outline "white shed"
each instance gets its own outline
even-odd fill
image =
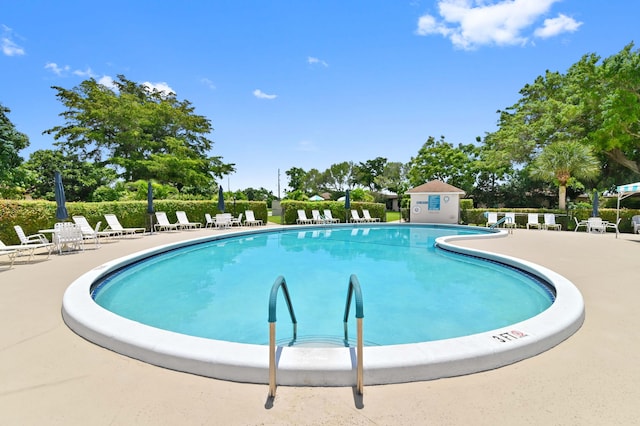
[[[446,183],[438,180],[433,180],[416,187],[408,190],[407,193],[410,194],[410,221],[417,223],[435,223],[458,224],[460,219],[460,212],[459,201],[460,197],[465,195],[464,191]]]

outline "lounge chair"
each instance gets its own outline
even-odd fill
[[[215,220],[215,224],[216,228],[228,228],[232,226],[232,215],[228,213],[218,213],[220,214],[216,214]]]
[[[296,221],[297,224],[311,224],[315,221],[312,219],[307,218],[305,210],[301,209],[298,209],[297,212],[298,217]]]
[[[53,235],[54,243],[59,253],[62,254],[64,249],[84,251],[84,237],[81,228],[74,223],[68,222],[59,222],[54,225],[55,231]]]
[[[330,209],[324,209],[324,218],[326,222],[331,223],[339,223],[340,221],[341,220],[337,218],[333,218],[332,213]]]
[[[317,209],[313,209],[312,212],[312,219],[313,223],[319,224],[323,224],[327,222],[325,220]]]
[[[10,269],[13,267],[16,255],[18,251],[5,245],[1,240],[0,243],[0,255],[7,255],[10,261],[9,268]]]
[[[352,215],[351,222],[354,223],[362,223],[366,221],[365,219],[360,217],[357,210],[351,210],[351,217]]]
[[[509,229],[513,229],[517,228],[517,225],[514,212],[509,212],[505,213],[505,220],[503,223],[504,227]]]
[[[496,225],[498,221],[498,216],[496,212],[487,212],[487,221],[485,225],[487,227],[496,226]]]
[[[114,235],[120,236],[124,236],[133,235],[140,232],[143,233],[147,230],[141,227],[137,228],[133,227],[124,228],[115,214],[105,214],[104,217],[107,222],[107,226],[104,231],[111,231],[115,233]]]
[[[48,256],[50,256],[53,247],[53,243],[49,242],[45,235],[40,233],[27,236],[23,230],[20,225],[15,225],[14,228],[22,245],[28,245],[34,249],[43,248],[48,251]]]
[[[587,232],[590,233],[604,233],[606,230],[606,225],[602,220],[600,217],[590,217],[587,221]]]
[[[539,230],[542,229],[541,225],[539,222],[539,215],[536,213],[530,213],[528,214],[527,229],[529,229],[532,227],[539,229]]]
[[[166,212],[161,211],[158,211],[154,213],[158,222],[154,224],[154,228],[158,231],[162,231],[179,230],[180,228],[179,223],[170,223],[167,217]]]
[[[242,226],[242,221],[243,213],[240,213],[238,217],[237,218],[231,217],[231,226]]]
[[[92,228],[85,217],[77,215],[79,216],[73,216],[72,218],[75,223],[80,229],[82,233],[84,239],[93,239],[95,245],[99,248],[100,244],[99,238],[103,237],[110,237],[114,235],[119,234],[115,231],[100,231],[99,229],[101,224],[100,220],[97,224],[95,228]]]
[[[380,222],[380,218],[376,217],[372,217],[369,212],[368,209],[362,209],[363,216],[366,222]]]
[[[640,233],[640,215],[634,215],[631,220],[633,227],[633,234]]]
[[[545,213],[544,216],[544,225],[543,225],[545,230],[551,230],[555,229],[560,231],[562,227],[561,224],[557,224],[555,220],[555,214],[551,213]]]
[[[10,269],[14,264],[15,259],[18,255],[22,255],[24,253],[29,253],[29,261],[33,260],[34,253],[37,247],[31,244],[27,245],[6,245],[0,240],[0,254],[9,256],[10,262]]]
[[[574,216],[574,220],[576,224],[576,229],[575,227],[574,232],[577,232],[580,227],[585,227],[585,230],[587,230],[588,221],[584,220],[580,221],[575,217]]]
[[[180,229],[195,229],[203,226],[201,222],[193,222],[189,221],[185,211],[176,211],[176,215]]]
[[[246,210],[245,212],[245,216],[244,225],[247,226],[254,226],[263,225],[263,221],[260,219],[255,219],[254,212],[251,210]]]

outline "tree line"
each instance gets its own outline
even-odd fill
[[[631,42],[619,52],[604,59],[593,53],[585,55],[565,72],[548,71],[523,87],[516,103],[498,112],[498,129],[471,142],[454,144],[443,137],[429,136],[418,152],[405,163],[389,162],[383,156],[355,164],[348,161],[331,165],[327,170],[292,168],[285,172],[288,178],[287,198],[302,199],[316,193],[329,193],[336,198],[350,188],[360,196],[388,191],[402,195],[407,189],[437,178],[462,189],[479,205],[520,207],[541,206],[565,208],[567,200],[586,190],[611,190],[620,184],[640,180],[640,54]],[[152,179],[163,196],[170,198],[212,198],[217,190],[217,180],[235,170],[235,165],[211,154],[214,143],[207,137],[213,130],[210,120],[197,114],[191,102],[131,81],[121,74],[110,88],[90,78],[71,89],[54,86],[57,99],[62,103],[64,124],[44,131],[54,137],[54,149],[35,150],[25,162],[18,153],[29,146],[28,137],[17,130],[8,117],[10,109],[0,104],[0,194],[4,198],[53,198],[52,182],[55,169],[65,174],[65,188],[69,200],[101,201],[141,197],[142,183]],[[275,195],[263,188],[247,188],[231,194],[238,199],[273,199]]]

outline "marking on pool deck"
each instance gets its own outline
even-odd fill
[[[517,330],[511,330],[511,331],[498,334],[499,335],[493,335],[492,338],[502,343],[505,343],[513,341],[528,336],[527,334],[521,331]]]

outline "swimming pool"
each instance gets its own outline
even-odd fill
[[[162,366],[203,375],[234,380],[266,383],[266,348],[258,342],[234,342],[187,335],[173,331],[160,330],[106,311],[86,299],[94,285],[111,272],[121,270],[124,275],[140,267],[139,260],[162,253],[170,258],[177,256],[177,249],[187,247],[212,259],[215,251],[234,250],[231,246],[240,241],[249,246],[253,244],[266,246],[268,251],[291,261],[302,246],[314,246],[314,241],[326,241],[328,231],[343,240],[366,242],[377,247],[370,259],[387,271],[389,257],[405,257],[390,236],[395,230],[415,230],[397,238],[410,240],[409,250],[424,252],[435,243],[447,250],[489,259],[525,271],[553,285],[557,298],[550,308],[532,318],[524,318],[465,336],[458,333],[451,336],[420,337],[407,340],[386,342],[380,337],[369,338],[369,328],[375,330],[376,316],[387,318],[399,316],[395,314],[384,317],[384,308],[377,315],[371,288],[365,283],[375,281],[367,275],[372,268],[358,249],[348,256],[341,252],[351,265],[363,264],[362,270],[356,270],[362,284],[365,301],[365,339],[370,343],[365,352],[365,383],[370,384],[422,380],[484,370],[507,364],[547,349],[563,340],[580,327],[583,314],[582,298],[571,283],[543,268],[524,262],[475,251],[463,250],[447,243],[447,239],[479,237],[471,235],[451,236],[461,230],[466,234],[465,227],[438,227],[449,235],[438,239],[430,233],[433,227],[380,225],[374,228],[384,231],[378,235],[368,226],[334,226],[328,227],[289,227],[269,233],[265,230],[235,233],[241,240],[222,238],[206,238],[154,249],[107,264],[88,273],[67,290],[63,306],[65,321],[79,334],[90,340],[119,352]],[[353,348],[337,347],[286,347],[279,347],[278,382],[282,384],[353,385]],[[294,267],[287,278],[291,288],[294,307],[301,302],[295,298],[296,281],[311,274],[319,274],[339,283],[336,295],[328,297],[323,292],[313,296],[325,312],[327,307],[325,301],[335,299],[338,306],[343,310],[348,276],[339,267],[335,279],[326,267],[318,273],[300,266],[300,276],[296,275]],[[270,275],[265,283],[268,288],[273,281],[273,272],[266,266],[276,263],[273,258],[268,257],[257,264],[237,260],[254,277],[257,270],[266,269]],[[266,299],[262,297],[259,326],[245,328],[257,329],[263,340],[268,336],[266,322]],[[400,282],[374,272],[374,279],[389,287],[387,301],[391,299],[391,288]],[[220,255],[221,259],[211,260],[215,270],[230,261]],[[392,331],[410,328],[405,326],[392,326],[390,334],[395,338],[405,333]],[[327,331],[313,331],[310,336],[326,340]],[[322,259],[323,253],[316,244],[315,254]],[[282,324],[288,323],[288,316],[279,315]],[[483,262],[488,270],[496,269],[495,265]],[[440,262],[450,256],[440,254],[436,257]],[[184,275],[195,268],[179,268]],[[368,229],[372,239],[363,238]],[[548,316],[554,317],[553,325],[548,323]],[[337,323],[341,324],[341,315],[339,311]],[[136,264],[123,270],[121,266]],[[207,274],[210,280],[215,272]],[[255,247],[247,252],[254,253]]]

